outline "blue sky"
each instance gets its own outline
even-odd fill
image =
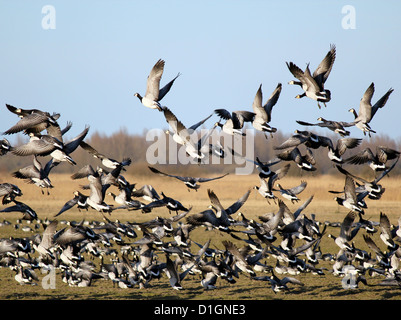
[[[24,108],[36,108],[61,114],[59,121],[61,126],[72,120],[71,136],[80,133],[86,124],[91,126],[90,134],[96,131],[111,135],[122,127],[130,133],[142,133],[145,129],[163,128],[167,126],[162,114],[142,106],[133,93],[144,93],[147,75],[159,57],[166,61],[162,84],[172,79],[178,72],[182,73],[163,102],[188,126],[207,116],[216,108],[225,108],[229,110],[251,110],[253,99],[261,83],[265,101],[280,81],[283,85],[282,95],[273,110],[271,125],[286,133],[301,128],[294,120],[313,122],[320,116],[330,120],[351,121],[354,117],[347,110],[352,107],[358,109],[360,99],[371,82],[375,83],[374,103],[391,87],[395,89],[386,106],[377,113],[370,124],[377,132],[397,138],[401,136],[399,67],[401,54],[400,34],[401,30],[400,1],[234,1],[54,1],[0,1],[0,109],[0,131],[5,131],[19,119],[5,108],[5,103]],[[337,57],[326,87],[332,91],[332,99],[325,109],[318,110],[316,102],[307,98],[295,99],[301,88],[286,84],[293,78],[284,63],[291,60],[303,69],[309,61],[312,70],[317,66],[329,50],[331,43],[337,46]],[[55,29],[48,30],[42,29],[42,7],[49,4],[55,8]],[[355,9],[355,29],[344,29],[342,23],[346,16],[341,10],[349,4]],[[363,137],[362,132],[353,127],[352,136]],[[211,125],[218,119],[215,115],[205,126]]]

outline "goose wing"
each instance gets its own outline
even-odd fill
[[[149,166],[148,167],[153,173],[158,174],[162,176],[172,177],[184,182],[188,181],[190,179],[189,177],[185,177],[174,175],[169,174],[161,172],[161,171],[153,167]]]
[[[213,113],[211,114],[202,120],[196,123],[190,127],[189,128],[189,129],[194,130],[195,130],[200,126],[204,124],[213,114]]]
[[[263,107],[267,115],[267,119],[266,122],[270,122],[271,121],[271,117],[272,109],[277,103],[281,93],[282,89],[282,85],[283,84],[279,83],[278,84],[273,92]]]
[[[336,49],[335,45],[331,45],[330,47],[330,51],[327,53],[325,57],[321,62],[312,75],[316,82],[322,85],[323,87],[323,85],[327,79],[332,69],[336,56]]]
[[[374,84],[373,81],[365,92],[360,102],[359,113],[358,118],[364,122],[369,123],[372,117],[372,109],[371,100],[375,90]]]
[[[35,126],[47,121],[48,117],[44,114],[34,113],[32,113],[27,115],[22,118],[14,125],[2,134],[8,135],[17,133]]]
[[[354,138],[342,138],[337,141],[337,143],[336,147],[337,151],[340,156],[344,154],[347,149],[352,149],[360,145],[362,141],[362,139]]]
[[[226,173],[226,174],[216,177],[210,178],[196,178],[196,180],[200,183],[211,181],[215,180],[220,179],[228,175],[230,173]]]
[[[371,111],[371,118],[373,118],[378,109],[384,107],[389,98],[389,97],[394,90],[394,89],[391,88],[372,106]]]
[[[47,155],[49,154],[57,148],[53,142],[52,144],[49,140],[41,139],[31,139],[27,144],[16,147],[13,147],[11,150],[12,153],[19,156],[27,156],[36,154],[39,155]]]
[[[365,149],[358,153],[350,157],[343,161],[345,162],[358,165],[363,164],[369,161],[373,161],[375,158],[375,156],[370,148],[365,148]]]
[[[169,82],[166,85],[159,89],[158,101],[162,100],[165,95],[169,92],[172,86],[175,81],[181,74],[179,72],[176,77],[175,77]]]
[[[299,194],[300,193],[306,188],[307,184],[307,182],[306,181],[302,181],[301,184],[295,187],[288,189],[289,192],[295,195]]]
[[[228,215],[231,215],[238,211],[244,204],[247,200],[251,191],[252,190],[248,190],[244,195],[235,202],[229,207],[225,210]]]
[[[71,140],[64,144],[64,151],[68,154],[69,154],[76,150],[81,143],[85,138],[87,135],[89,130],[89,126],[87,126],[82,132]]]
[[[159,99],[159,91],[160,81],[164,70],[165,62],[164,60],[160,59],[155,63],[155,64],[151,70],[147,79],[147,86],[146,90],[145,97],[150,99],[154,101],[158,101]]]

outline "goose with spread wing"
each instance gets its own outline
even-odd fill
[[[263,105],[262,85],[261,84],[257,92],[252,106],[254,114],[254,118],[253,119],[252,124],[255,129],[264,133],[266,137],[267,131],[271,135],[278,130],[277,128],[271,127],[269,124],[271,120],[272,109],[276,104],[279,98],[281,91],[282,87],[281,83],[279,83],[266,103]]]
[[[175,175],[164,173],[154,167],[148,166],[148,167],[153,173],[158,174],[162,176],[165,176],[175,178],[183,182],[188,188],[188,192],[192,189],[196,190],[197,191],[200,187],[201,186],[197,183],[202,183],[220,179],[228,175],[228,173],[225,174],[217,177],[209,178],[196,177],[182,176]]]
[[[27,183],[31,183],[41,188],[43,195],[44,193],[43,188],[47,188],[45,189],[54,188],[49,178],[50,170],[54,167],[53,158],[48,161],[44,167],[40,163],[35,155],[33,158],[33,164],[26,167],[20,169],[12,173],[12,176],[19,179],[24,179]],[[49,194],[49,191],[46,192]]]
[[[342,137],[350,135],[350,131],[348,131],[344,128],[353,126],[356,124],[353,122],[347,122],[341,121],[327,120],[320,116],[317,120],[322,122],[318,123],[311,123],[299,120],[295,121],[299,124],[305,126],[318,126],[323,128],[327,128],[332,131],[342,136]]]
[[[244,136],[247,134],[241,131],[243,127],[245,122],[252,122],[254,118],[254,113],[249,111],[237,111],[231,112],[223,108],[215,109],[214,112],[222,119],[227,120],[223,125],[220,121],[216,123],[221,129],[224,132],[229,135],[235,135]]]
[[[334,45],[331,45],[330,50],[314,72],[311,74],[308,63],[304,72],[296,65],[292,62],[286,63],[288,68],[295,78],[296,78],[300,81],[290,81],[289,84],[295,85],[299,85],[305,92],[295,97],[297,98],[301,98],[306,96],[312,99],[317,101],[320,110],[321,107],[319,102],[322,102],[326,107],[326,103],[331,100],[331,94],[330,90],[325,89],[324,85],[332,69],[335,60],[336,54],[336,49]]]
[[[369,124],[378,110],[379,108],[383,108],[387,102],[391,94],[394,91],[391,87],[373,106],[371,101],[375,90],[375,88],[373,81],[365,92],[360,102],[359,111],[359,115],[354,108],[349,109],[349,112],[352,112],[354,116],[354,121],[355,125],[358,129],[362,130],[364,135],[368,134],[370,136],[372,131],[373,134],[377,131],[372,130]]]
[[[164,86],[165,87],[160,88],[160,82],[164,71],[165,61],[160,58],[155,64],[151,70],[147,80],[146,94],[143,96],[138,93],[134,94],[140,101],[144,106],[153,109],[157,109],[162,112],[162,107],[160,104],[160,102],[163,98],[170,90],[174,82],[180,74],[179,74]]]

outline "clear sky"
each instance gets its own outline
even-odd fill
[[[294,120],[315,122],[319,116],[332,120],[352,121],[353,117],[348,111],[352,106],[358,110],[360,99],[372,81],[376,89],[372,102],[376,102],[390,87],[395,89],[386,106],[377,113],[371,123],[372,129],[395,138],[401,137],[401,87],[400,83],[401,35],[401,1],[259,1],[255,0],[171,1],[146,0],[142,1],[22,1],[2,1],[0,5],[0,127],[2,132],[19,120],[5,108],[5,103],[24,108],[36,108],[61,114],[59,121],[61,126],[72,120],[71,136],[80,133],[86,124],[91,126],[90,133],[98,131],[109,135],[123,127],[130,133],[141,133],[147,129],[168,127],[162,113],[144,107],[134,95],[135,91],[144,94],[147,75],[159,57],[166,61],[162,85],[171,80],[178,72],[182,73],[162,103],[170,108],[184,124],[189,126],[210,114],[216,107],[231,110],[250,110],[256,91],[261,83],[265,102],[279,81],[283,84],[282,95],[273,110],[271,125],[286,133],[301,127]],[[325,109],[319,110],[316,102],[307,98],[295,99],[302,89],[287,84],[293,78],[286,66],[285,61],[292,61],[303,69],[309,61],[312,72],[329,50],[331,43],[337,46],[337,57],[326,87],[332,91],[332,100]],[[355,128],[351,130],[352,136],[363,137],[362,132]],[[47,5],[53,6],[54,14],[42,9]],[[211,126],[218,119],[215,115],[205,126]]]

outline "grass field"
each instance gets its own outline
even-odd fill
[[[357,289],[343,289],[341,278],[331,273],[333,262],[321,261],[317,267],[326,268],[323,275],[314,275],[310,273],[302,273],[294,276],[305,284],[301,286],[289,285],[289,292],[274,294],[268,282],[251,280],[249,276],[241,273],[235,284],[231,284],[219,278],[216,289],[207,291],[200,284],[200,275],[187,275],[182,284],[185,290],[177,291],[172,289],[165,274],[160,280],[151,280],[152,287],[144,289],[134,288],[124,289],[116,287],[110,280],[95,280],[89,288],[71,287],[62,282],[61,271],[57,270],[56,289],[44,289],[40,281],[35,285],[20,285],[14,279],[15,272],[7,268],[0,268],[0,299],[160,299],[181,299],[256,300],[273,299],[298,300],[333,299],[342,300],[399,299],[400,288],[378,285],[384,278],[366,276],[368,285],[361,284]],[[199,190],[189,192],[181,182],[165,177],[126,176],[128,181],[137,183],[138,188],[145,184],[152,184],[156,190],[181,201],[184,206],[192,207],[191,213],[205,210],[210,203],[207,193],[208,188],[214,190],[224,207],[228,207],[248,190],[258,183],[258,177],[254,175],[248,176],[229,175],[223,179],[203,184]],[[313,194],[314,199],[304,212],[309,217],[314,213],[318,222],[341,222],[349,210],[337,205],[332,194],[327,190],[343,190],[344,178],[328,176],[315,177],[306,173],[303,178],[308,182],[308,186],[300,196],[300,202],[292,204],[286,200],[287,206],[293,211]],[[58,212],[65,202],[72,198],[74,190],[79,190],[81,185],[86,184],[86,180],[71,180],[68,175],[53,175],[51,179],[55,188],[50,190],[50,195],[43,194],[37,187],[12,178],[1,179],[0,183],[7,182],[17,184],[24,193],[20,200],[32,207],[37,213],[40,219],[51,219]],[[386,178],[381,181],[386,191],[379,201],[367,200],[368,207],[364,217],[373,221],[379,221],[380,212],[384,212],[395,226],[401,213],[401,194],[399,190],[401,179],[397,177]],[[240,211],[250,220],[269,212],[277,212],[279,206],[271,201],[270,204],[253,190],[250,197]],[[191,239],[201,243],[211,239],[211,247],[223,249],[222,240],[229,239],[242,247],[245,243],[233,239],[228,235],[219,231],[208,231],[202,226],[191,232]],[[19,229],[14,228],[17,219],[21,217],[21,213],[1,213],[0,220],[6,219],[13,224],[0,227],[0,238],[17,237],[30,237],[43,231],[42,227],[31,232],[23,232],[21,226],[28,223],[22,222]],[[160,208],[144,215],[139,211],[127,212],[123,210],[114,211],[110,217],[111,221],[117,219],[123,222],[141,222],[153,219],[157,216],[169,217],[168,209]],[[92,210],[81,212],[74,208],[57,217],[59,221],[102,220],[101,214]],[[339,249],[327,235],[331,233],[337,237],[340,228],[328,227],[321,243],[322,252],[336,254]],[[356,247],[371,252],[363,240],[366,230],[361,230],[355,238]],[[292,187],[301,183],[301,178],[286,177],[280,181],[283,187]],[[373,238],[382,250],[387,250],[376,233]],[[269,256],[262,261],[274,267],[276,260]],[[106,196],[106,203],[113,204],[112,197]],[[44,278],[40,270],[36,270],[39,279]],[[117,193],[117,188],[111,187],[110,191]],[[95,257],[94,262],[98,265],[101,261]],[[160,253],[160,259],[163,260],[164,253]],[[58,229],[65,227],[59,223]],[[195,245],[194,252],[198,250]]]

